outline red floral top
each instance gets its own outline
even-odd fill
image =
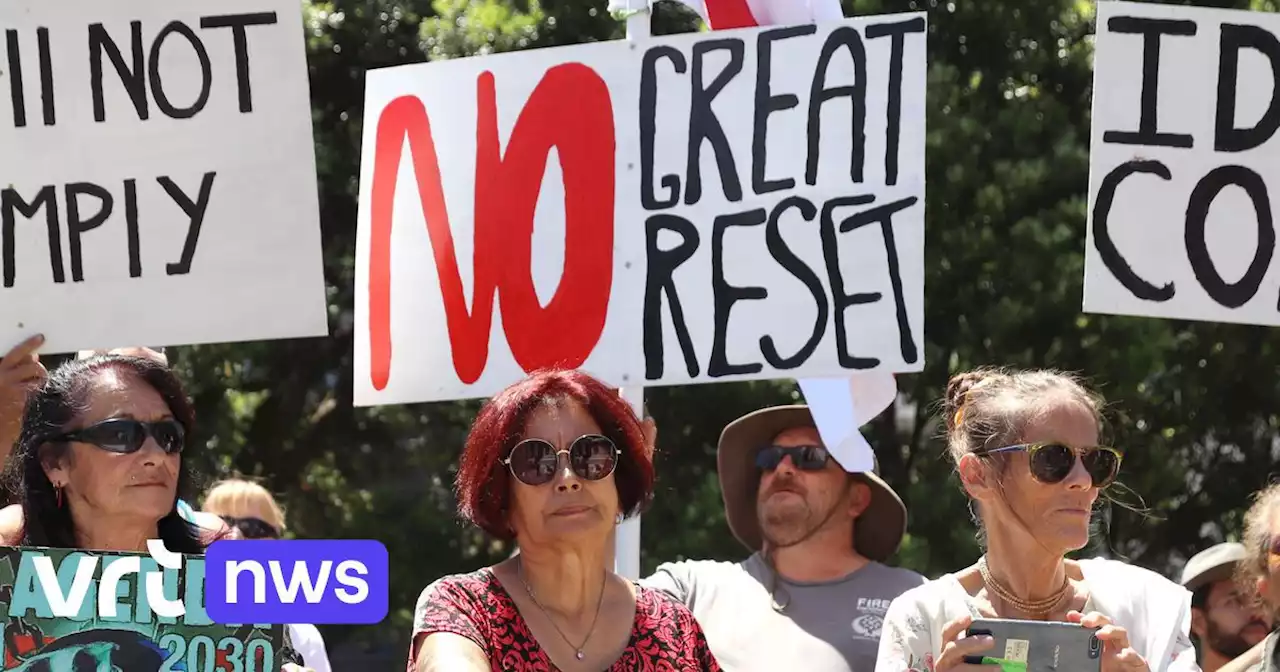
[[[490,659],[493,671],[538,672],[556,672],[556,668],[534,638],[511,598],[490,568],[486,568],[473,573],[446,577],[429,586],[419,599],[408,667],[411,672],[415,665],[416,644],[421,636],[441,632],[457,634],[477,643]],[[636,614],[631,637],[624,651],[606,672],[720,672],[720,667],[710,652],[704,633],[687,607],[664,593],[636,586]]]

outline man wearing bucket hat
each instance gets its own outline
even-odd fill
[[[926,580],[917,573],[881,564],[894,554],[906,530],[906,508],[892,489],[873,472],[850,473],[824,445],[809,406],[783,406],[756,411],[731,423],[722,433],[718,448],[718,470],[729,527],[753,555],[741,562],[691,561],[664,564],[643,583],[666,591],[689,606],[705,632],[711,648],[722,668],[729,671],[803,669],[815,672],[841,672],[874,669],[883,616],[893,598]]]
[[[1202,551],[1187,561],[1182,574],[1181,584],[1192,593],[1192,618],[1191,631],[1197,640],[1201,669],[1207,672],[1215,672],[1231,661],[1245,655],[1272,631],[1265,613],[1240,594],[1233,579],[1237,567],[1247,556],[1245,546],[1234,542],[1218,544]]]

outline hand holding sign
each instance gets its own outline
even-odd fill
[[[642,429],[645,441],[646,449],[651,457],[656,451],[657,430],[656,421],[651,417],[645,417],[642,422]]]
[[[21,428],[22,417],[29,393],[43,384],[48,374],[36,351],[44,342],[44,335],[36,335],[29,338],[13,348],[0,361],[0,459],[6,456],[17,439]]]

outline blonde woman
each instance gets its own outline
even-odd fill
[[[995,645],[990,637],[962,635],[975,618],[995,618],[1075,622],[1096,630],[1102,643],[1101,672],[1149,672],[1199,671],[1189,636],[1191,592],[1153,572],[1110,559],[1067,560],[1066,555],[1087,545],[1092,514],[1101,492],[1117,479],[1124,451],[1101,444],[1101,401],[1072,376],[1055,371],[983,369],[954,376],[948,386],[944,416],[949,451],[985,537],[985,554],[973,565],[906,592],[893,601],[885,618],[875,672],[936,672],[984,669],[967,663],[965,658],[982,656]]]
[[[270,492],[260,485],[246,480],[232,479],[219,482],[206,494],[202,513],[219,516],[242,539],[280,539],[286,530],[283,511]],[[317,672],[332,672],[322,636],[313,624],[290,624],[289,628],[293,645],[309,668]]]

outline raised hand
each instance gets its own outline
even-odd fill
[[[20,433],[23,414],[30,393],[43,384],[49,374],[39,360],[38,349],[44,342],[44,335],[35,335],[12,348],[0,361],[0,461],[7,457]]]

